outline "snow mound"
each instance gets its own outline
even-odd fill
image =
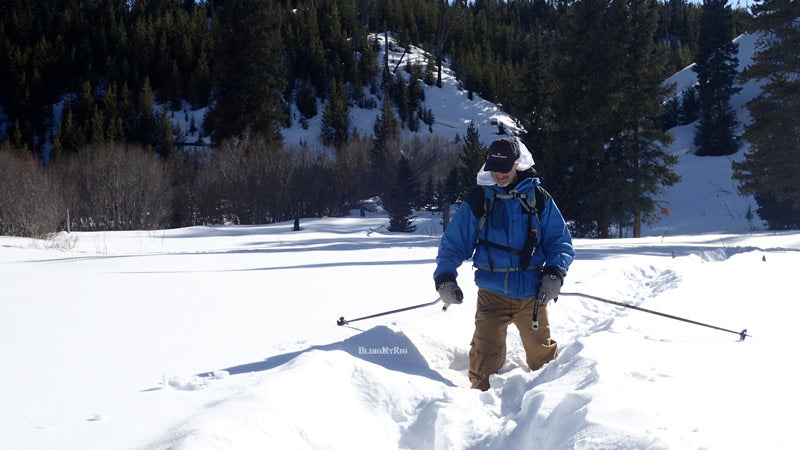
[[[276,355],[263,361],[227,368],[222,372],[233,375],[270,370],[285,364],[306,353],[316,351],[342,351],[352,356],[378,365],[387,369],[407,374],[420,376],[452,386],[453,384],[428,366],[427,362],[415,345],[402,331],[385,326],[378,326],[340,342],[326,345],[313,346],[304,350]],[[203,376],[213,377],[213,372]]]
[[[327,349],[310,349],[262,374],[244,374],[247,388],[206,407],[197,415],[170,432],[166,438],[152,445],[157,448],[393,448],[399,447],[420,448],[432,443],[435,435],[442,439],[450,438],[457,448],[464,443],[463,430],[472,430],[468,436],[486,429],[488,424],[476,421],[453,427],[449,416],[457,417],[481,403],[477,395],[464,391],[455,402],[446,389],[448,383],[421,376],[413,376],[372,363],[333,346]],[[403,362],[398,367],[407,368],[414,365]]]

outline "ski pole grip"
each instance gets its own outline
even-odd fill
[[[540,303],[538,299],[534,300],[533,316],[532,323],[532,329],[537,331],[539,327],[538,320],[539,305]]]

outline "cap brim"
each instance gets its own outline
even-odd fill
[[[491,159],[485,162],[484,170],[490,172],[500,172],[505,173],[509,172],[513,168],[515,161],[506,160]]]

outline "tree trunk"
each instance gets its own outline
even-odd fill
[[[442,221],[443,233],[447,228],[449,224],[450,218],[450,204],[446,204],[443,209],[442,216]]]
[[[641,209],[639,205],[639,198],[644,196],[640,171],[641,146],[639,128],[639,121],[636,119],[634,134],[635,143],[633,159],[634,175],[634,179],[636,184],[634,192],[635,197],[633,204],[633,237],[637,238],[641,237]]]
[[[439,0],[439,13],[434,51],[437,68],[437,79],[436,86],[441,89],[442,85],[441,79],[442,77],[442,63],[445,44],[449,33],[450,21],[447,15],[447,2],[443,0]],[[456,0],[455,5],[459,4]]]

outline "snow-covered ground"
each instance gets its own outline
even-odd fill
[[[800,443],[789,411],[800,399],[793,385],[796,371],[794,319],[800,311],[792,282],[800,255],[800,233],[710,234],[611,240],[576,240],[577,257],[563,289],[617,300],[751,334],[743,343],[736,335],[575,297],[564,297],[550,309],[554,338],[561,344],[559,357],[537,373],[528,371],[517,333],[510,331],[508,362],[487,393],[469,390],[466,373],[476,294],[468,262],[459,272],[466,302],[443,313],[437,305],[337,327],[336,321],[435,300],[431,277],[438,240],[436,218],[420,217],[420,232],[411,235],[372,231],[388,222],[379,215],[302,221],[303,231],[291,232],[291,225],[200,227],[154,232],[73,233],[45,241],[0,237],[0,433],[3,449],[56,448],[416,448],[796,448]]]
[[[518,334],[510,327],[507,363],[485,394],[468,389],[467,370],[476,294],[469,262],[461,267],[459,280],[467,298],[444,313],[437,305],[339,326],[335,322],[435,300],[432,275],[441,228],[437,216],[421,212],[415,234],[387,233],[382,213],[334,219],[304,219],[299,233],[288,223],[257,226],[196,227],[164,231],[64,233],[45,241],[0,236],[0,449],[244,448],[287,449],[324,448],[343,449],[694,448],[800,448],[791,410],[800,400],[795,386],[794,319],[800,313],[793,279],[800,256],[800,232],[766,233],[760,223],[743,216],[752,199],[739,197],[731,185],[729,158],[698,158],[691,154],[691,128],[675,129],[682,181],[666,193],[672,215],[637,239],[576,240],[576,257],[563,291],[586,293],[751,334],[743,343],[736,335],[578,297],[563,297],[550,308],[553,337],[560,343],[559,357],[536,373],[527,370]]]

